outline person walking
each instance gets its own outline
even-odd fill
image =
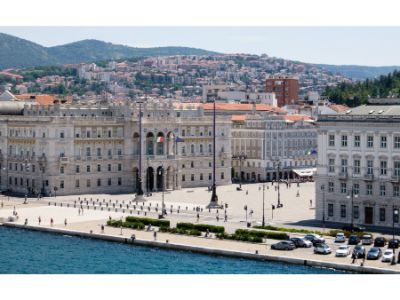
[[[200,216],[198,212],[197,214],[197,222],[199,222],[199,221]]]
[[[39,215],[38,220],[38,224],[41,225],[41,217]]]
[[[64,224],[66,228],[67,225],[67,219],[65,217]]]
[[[79,207],[78,212],[79,217],[81,214],[81,209]]]
[[[216,218],[217,222],[219,222],[219,215],[217,215]]]
[[[310,207],[312,207],[312,199],[310,199]]]
[[[50,220],[50,224],[52,228],[53,227],[54,221],[52,217]]]
[[[104,233],[104,225],[101,225],[101,233]]]
[[[157,239],[157,233],[155,230],[153,233],[154,241],[158,240]]]

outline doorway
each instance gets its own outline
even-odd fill
[[[373,224],[373,207],[365,207],[365,224]]]

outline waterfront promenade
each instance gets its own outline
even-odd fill
[[[202,237],[185,236],[158,232],[156,241],[154,242],[153,232],[149,232],[123,228],[121,236],[121,229],[106,226],[103,234],[101,227],[110,218],[119,219],[129,215],[144,217],[144,212],[149,217],[156,217],[158,213],[154,209],[162,195],[157,194],[150,198],[142,209],[138,206],[134,209],[125,209],[125,214],[119,206],[122,201],[131,208],[129,201],[133,200],[133,195],[111,195],[73,196],[42,199],[40,202],[36,199],[29,199],[28,204],[23,204],[23,199],[12,198],[9,200],[5,197],[0,200],[4,204],[0,211],[0,218],[5,219],[13,214],[14,207],[18,214],[18,220],[12,223],[22,226],[27,218],[28,225],[40,229],[59,230],[63,231],[80,232],[90,236],[90,232],[98,238],[112,236],[121,241],[128,239],[134,234],[138,242],[143,241],[150,243],[154,246],[165,246],[168,239],[168,245],[178,245],[188,250],[208,249],[215,250],[217,254],[232,253],[254,256],[257,250],[257,256],[282,261],[289,261],[293,259],[300,263],[305,260],[310,263],[315,262],[320,265],[332,263],[350,267],[360,264],[360,259],[353,265],[351,258],[336,258],[334,253],[338,246],[333,243],[333,238],[327,238],[327,242],[331,246],[333,254],[327,255],[315,255],[312,248],[297,249],[293,251],[278,251],[269,249],[271,244],[277,242],[276,240],[268,240],[261,244],[257,244]],[[165,198],[167,210],[173,205],[173,214],[169,213],[167,217],[171,222],[171,226],[175,226],[176,221],[197,222],[197,214],[192,208],[198,206],[204,209],[200,214],[200,223],[223,225],[229,233],[238,228],[245,228],[245,212],[242,205],[246,205],[255,211],[252,217],[248,216],[248,220],[256,224],[261,220],[259,210],[258,202],[262,202],[262,193],[258,189],[259,185],[246,185],[243,192],[232,193],[230,197],[225,197],[228,208],[228,222],[223,222],[223,211],[219,210],[220,220],[216,220],[216,211],[209,212],[204,208],[209,199],[201,197],[209,195],[207,191],[183,190],[167,194]],[[286,198],[282,198],[283,207],[274,216],[273,223],[285,223],[286,219],[294,218],[294,221],[311,218],[314,212],[307,196],[288,198],[291,192],[297,193],[297,189],[292,186],[293,191],[287,188]],[[364,268],[371,267],[400,272],[400,265],[390,266],[392,265],[379,261],[365,261]],[[74,207],[74,202],[79,196],[81,200],[93,198],[94,205],[83,205],[85,211],[79,215],[78,206]],[[308,183],[299,188],[302,195],[312,194],[313,184]],[[103,205],[96,205],[98,197],[101,203],[104,198],[112,201],[109,209]],[[268,202],[274,203],[273,196],[275,192],[270,185]],[[220,197],[224,194],[222,188],[234,190],[235,186],[226,186],[221,188]],[[178,206],[182,207],[180,213],[176,211]],[[41,225],[37,224],[39,215],[41,219]],[[146,210],[152,202],[152,209]],[[55,220],[51,227],[50,219]],[[300,236],[297,234],[290,234],[290,236]],[[272,223],[269,218],[267,223]],[[67,226],[63,223],[67,220]],[[235,196],[241,193],[240,197]],[[245,190],[249,190],[248,195]]]

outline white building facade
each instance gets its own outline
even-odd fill
[[[212,117],[204,116],[203,109],[183,110],[176,109],[172,103],[136,103],[81,105],[54,105],[50,106],[26,105],[22,107],[14,101],[0,103],[0,141],[1,189],[24,194],[32,194],[59,195],[97,193],[124,193],[135,192],[140,169],[139,162],[140,146],[142,155],[141,177],[143,191],[173,190],[187,187],[210,186],[212,182],[212,144],[213,136]],[[229,118],[218,116],[216,123],[216,153],[217,157],[216,174],[216,184],[221,185],[231,183],[231,165],[230,154],[231,122]],[[140,107],[142,112],[142,135],[139,129],[139,115]]]
[[[331,222],[377,226],[392,226],[394,221],[398,223],[397,217],[393,218],[393,211],[400,206],[400,106],[390,105],[369,106],[369,105],[350,109],[346,112],[333,115],[322,115],[318,120],[318,167],[316,179],[316,219]]]

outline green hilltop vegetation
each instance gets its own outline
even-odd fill
[[[369,98],[378,98],[399,97],[400,93],[400,71],[395,70],[391,73],[379,76],[377,79],[368,79],[354,83],[343,83],[335,87],[327,87],[325,91],[325,96],[328,96],[331,101],[338,104],[346,104],[351,107],[357,106],[362,104],[366,104]]]
[[[149,56],[187,55],[214,55],[218,53],[201,49],[186,47],[165,47],[141,48],[118,45],[97,40],[84,40],[59,46],[49,47],[45,47],[27,40],[16,37],[11,35],[0,33],[0,69],[13,68],[27,68],[31,67],[70,64],[85,62],[104,61]]]

